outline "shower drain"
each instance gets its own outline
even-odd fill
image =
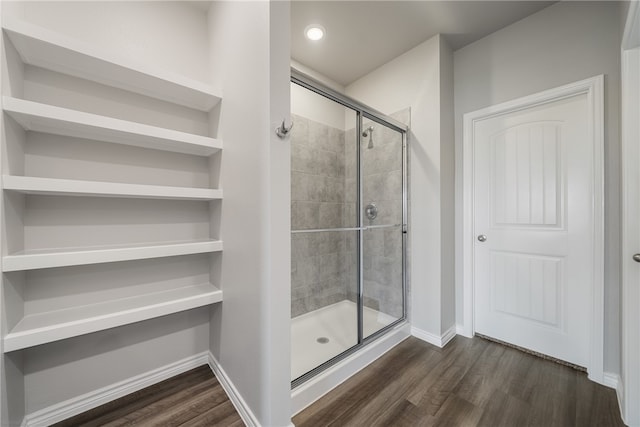
[[[316,341],[321,344],[325,344],[329,342],[330,341],[329,338],[325,337],[318,337]]]

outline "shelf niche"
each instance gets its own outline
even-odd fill
[[[62,179],[4,175],[2,178],[3,188],[9,190],[25,194],[40,195],[78,196],[101,197],[128,198],[172,200],[194,200],[209,201],[222,199],[222,190],[198,188],[159,186],[105,182],[72,180]]]
[[[85,43],[29,23],[8,17],[3,17],[2,25],[5,33],[19,54],[24,63],[128,91],[202,111],[209,111],[219,103],[221,96],[209,85],[181,76],[136,63]]]
[[[82,138],[152,149],[202,156],[209,156],[222,149],[222,141],[217,139],[123,120],[59,107],[31,101],[6,96],[2,98],[2,109],[17,122],[26,131],[34,131],[78,138]]]
[[[10,331],[4,338],[4,352],[10,352],[63,339],[82,335],[216,303],[222,301],[222,291],[211,283],[209,271],[210,257],[215,255],[202,254],[196,255],[102,264],[5,273],[6,297],[10,300],[12,311],[8,313]]]
[[[224,247],[218,238],[219,203],[224,194],[217,188],[222,141],[205,135],[215,127],[213,110],[222,98],[210,85],[130,61],[116,54],[5,15],[2,22],[8,75],[7,92],[2,94],[4,155],[2,172],[4,230],[2,265],[9,333],[2,338],[6,353],[221,302],[222,290],[212,277],[220,263],[212,260]],[[134,111],[134,121],[121,118]],[[177,111],[178,121],[165,120]],[[62,98],[59,92],[75,88]],[[66,104],[79,104],[71,109]]]

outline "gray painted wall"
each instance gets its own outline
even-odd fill
[[[620,372],[620,335],[619,306],[620,284],[620,141],[619,133],[620,77],[620,5],[616,2],[560,2],[459,50],[454,53],[455,120],[456,148],[456,225],[456,258],[460,261],[462,252],[461,219],[462,122],[463,114],[495,104],[601,74],[605,76],[605,371]],[[456,304],[457,322],[462,320],[462,284],[459,278],[456,282]]]
[[[455,239],[453,238],[455,227],[455,180],[454,161],[455,155],[454,132],[454,85],[453,76],[454,72],[453,53],[444,36],[439,41],[439,59],[440,71],[439,80],[440,88],[439,92],[440,112],[440,161],[442,166],[440,170],[441,176],[441,203],[440,207],[441,213],[441,263],[442,285],[441,305],[441,325],[440,334],[445,334],[450,327],[455,324],[455,289],[454,285],[455,279]]]
[[[274,130],[290,114],[289,49],[289,4],[285,2],[213,2],[209,11],[210,46],[213,82],[220,86],[224,94],[220,112],[219,133],[225,144],[221,169],[221,180],[225,195],[221,211],[221,237],[225,245],[222,259],[221,280],[224,292],[224,302],[212,308],[210,349],[260,425],[288,425],[290,421],[290,229],[290,142],[276,137]]]

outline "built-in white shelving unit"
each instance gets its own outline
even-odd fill
[[[25,316],[4,339],[4,351],[9,352],[43,344],[141,321],[222,301],[222,291],[211,284],[206,283],[197,285],[188,286],[168,291],[145,294],[133,297],[112,300],[95,304],[90,304],[69,309],[38,313]]]
[[[2,262],[2,270],[6,272],[68,266],[74,266],[135,260],[215,252],[222,251],[222,242],[218,240],[196,242],[178,242],[162,244],[97,248],[78,248],[74,250],[42,250],[24,251],[18,254],[4,256]]]
[[[9,81],[1,98],[4,117],[2,180],[3,199],[2,268],[8,312],[7,332],[2,338],[4,352],[12,352],[222,302],[222,291],[213,274],[214,258],[224,247],[216,234],[219,211],[215,206],[223,197],[222,189],[216,188],[219,160],[213,158],[224,148],[221,140],[203,134],[201,121],[222,98],[210,85],[125,59],[113,53],[26,22],[5,16],[2,22],[5,44],[13,47],[5,54]],[[180,129],[165,127],[94,113],[104,85],[126,91],[114,93],[115,103],[137,102],[134,109],[138,116],[147,114],[151,122],[164,124],[167,105],[180,105]],[[93,90],[90,96],[69,94],[83,109],[67,108],[66,100],[55,95],[56,87],[43,89],[43,79],[31,84],[26,67],[45,73],[60,73],[86,90]],[[150,273],[166,260],[173,259],[183,275],[166,280]],[[133,240],[125,234],[157,209],[163,213],[148,219],[154,227],[142,228]],[[85,246],[77,247],[58,230],[61,222],[69,233],[82,233]],[[109,282],[111,271],[117,277],[132,273],[131,286]],[[104,170],[119,170],[112,182],[104,178]],[[188,133],[189,111],[193,111],[195,133]],[[49,283],[48,269],[55,269],[55,280]],[[95,213],[106,206],[113,215]],[[142,235],[149,243],[131,243]],[[134,99],[122,94],[129,92],[143,96]],[[176,241],[176,234],[189,240]],[[122,237],[121,245],[112,243]],[[46,306],[49,297],[53,308]],[[94,282],[92,274],[100,275]]]
[[[145,185],[61,179],[4,175],[3,180],[3,186],[5,190],[10,190],[26,194],[57,195],[133,198],[187,200],[201,200],[206,201],[222,199],[222,190],[213,189]]]
[[[80,138],[88,138],[96,140],[159,150],[204,156],[209,156],[222,149],[222,142],[214,138],[206,137],[98,115],[10,97],[2,97],[2,109],[26,130]]]
[[[19,53],[24,63],[133,92],[165,101],[208,112],[222,99],[212,87],[200,82],[159,70],[152,69],[144,64],[135,63],[85,43],[28,23],[4,17],[2,24],[5,33]]]

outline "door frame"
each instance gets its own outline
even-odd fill
[[[640,173],[635,162],[640,155],[640,125],[637,118],[640,113],[640,5],[636,2],[630,2],[623,36],[621,57],[622,133],[622,216],[622,283],[621,306],[622,312],[621,381],[618,382],[617,393],[623,421],[630,426],[640,426],[640,409],[637,404],[640,397],[640,367],[637,362],[640,358],[640,314],[637,309],[640,302],[640,290],[638,286],[639,264],[632,260],[632,255],[640,252],[638,237],[640,231],[637,216],[640,206],[638,180]]]
[[[463,243],[462,260],[463,320],[458,332],[470,338],[475,334],[474,313],[475,286],[474,281],[474,200],[474,130],[476,123],[502,115],[581,95],[587,95],[588,115],[588,137],[594,149],[592,214],[594,221],[592,236],[594,244],[593,259],[593,284],[590,315],[591,328],[587,371],[590,380],[604,384],[604,153],[604,75],[599,75],[594,77],[464,114],[463,119],[463,165],[462,178],[463,204],[462,208],[463,232],[462,239]]]

